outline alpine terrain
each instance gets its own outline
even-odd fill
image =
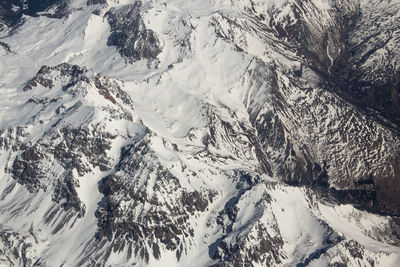
[[[0,0],[0,266],[220,266],[400,266],[400,0],[45,0]]]

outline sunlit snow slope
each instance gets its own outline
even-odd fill
[[[142,0],[61,0],[57,1],[5,1],[0,8],[0,266],[400,266],[400,76],[399,66],[400,30],[400,1],[332,0],[251,0],[232,1],[228,0]]]

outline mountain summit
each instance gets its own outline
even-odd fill
[[[2,0],[0,7],[0,266],[347,266],[400,266],[400,0],[237,0],[142,0]]]

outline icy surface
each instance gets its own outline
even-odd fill
[[[83,1],[74,2],[67,17],[59,19],[43,16],[25,17],[26,21],[14,34],[0,39],[10,46],[10,51],[0,50],[0,265],[77,266],[128,266],[208,266],[219,263],[261,266],[328,266],[332,263],[346,263],[350,266],[400,266],[399,236],[391,231],[391,217],[360,210],[349,204],[342,205],[322,196],[305,186],[290,186],[286,183],[295,164],[306,165],[305,159],[311,158],[325,168],[322,162],[329,161],[329,186],[343,189],[353,189],[356,178],[364,178],[370,168],[389,175],[399,170],[391,156],[399,152],[399,138],[389,130],[356,109],[339,97],[324,90],[318,76],[326,62],[328,75],[341,52],[335,32],[328,38],[325,47],[309,52],[323,55],[316,66],[308,65],[291,44],[290,28],[297,27],[299,10],[313,14],[305,23],[314,30],[312,40],[320,40],[325,29],[336,25],[331,18],[332,1],[316,0],[300,6],[298,1],[259,1],[197,0],[143,1],[140,14],[145,27],[153,32],[161,44],[157,60],[144,58],[130,63],[112,46],[106,45],[111,29],[105,14],[112,8],[120,8],[135,1],[109,1],[105,4],[88,5]],[[268,27],[268,21],[282,27],[283,32]],[[371,1],[396,6],[400,1]],[[368,9],[368,1],[360,1],[361,8]],[[49,71],[40,72],[42,66],[49,66]],[[300,71],[301,75],[295,79],[293,73]],[[276,136],[271,132],[280,129]]]

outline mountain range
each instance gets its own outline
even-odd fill
[[[330,266],[399,266],[400,260],[400,0],[141,0],[2,0],[0,6],[0,266]]]

